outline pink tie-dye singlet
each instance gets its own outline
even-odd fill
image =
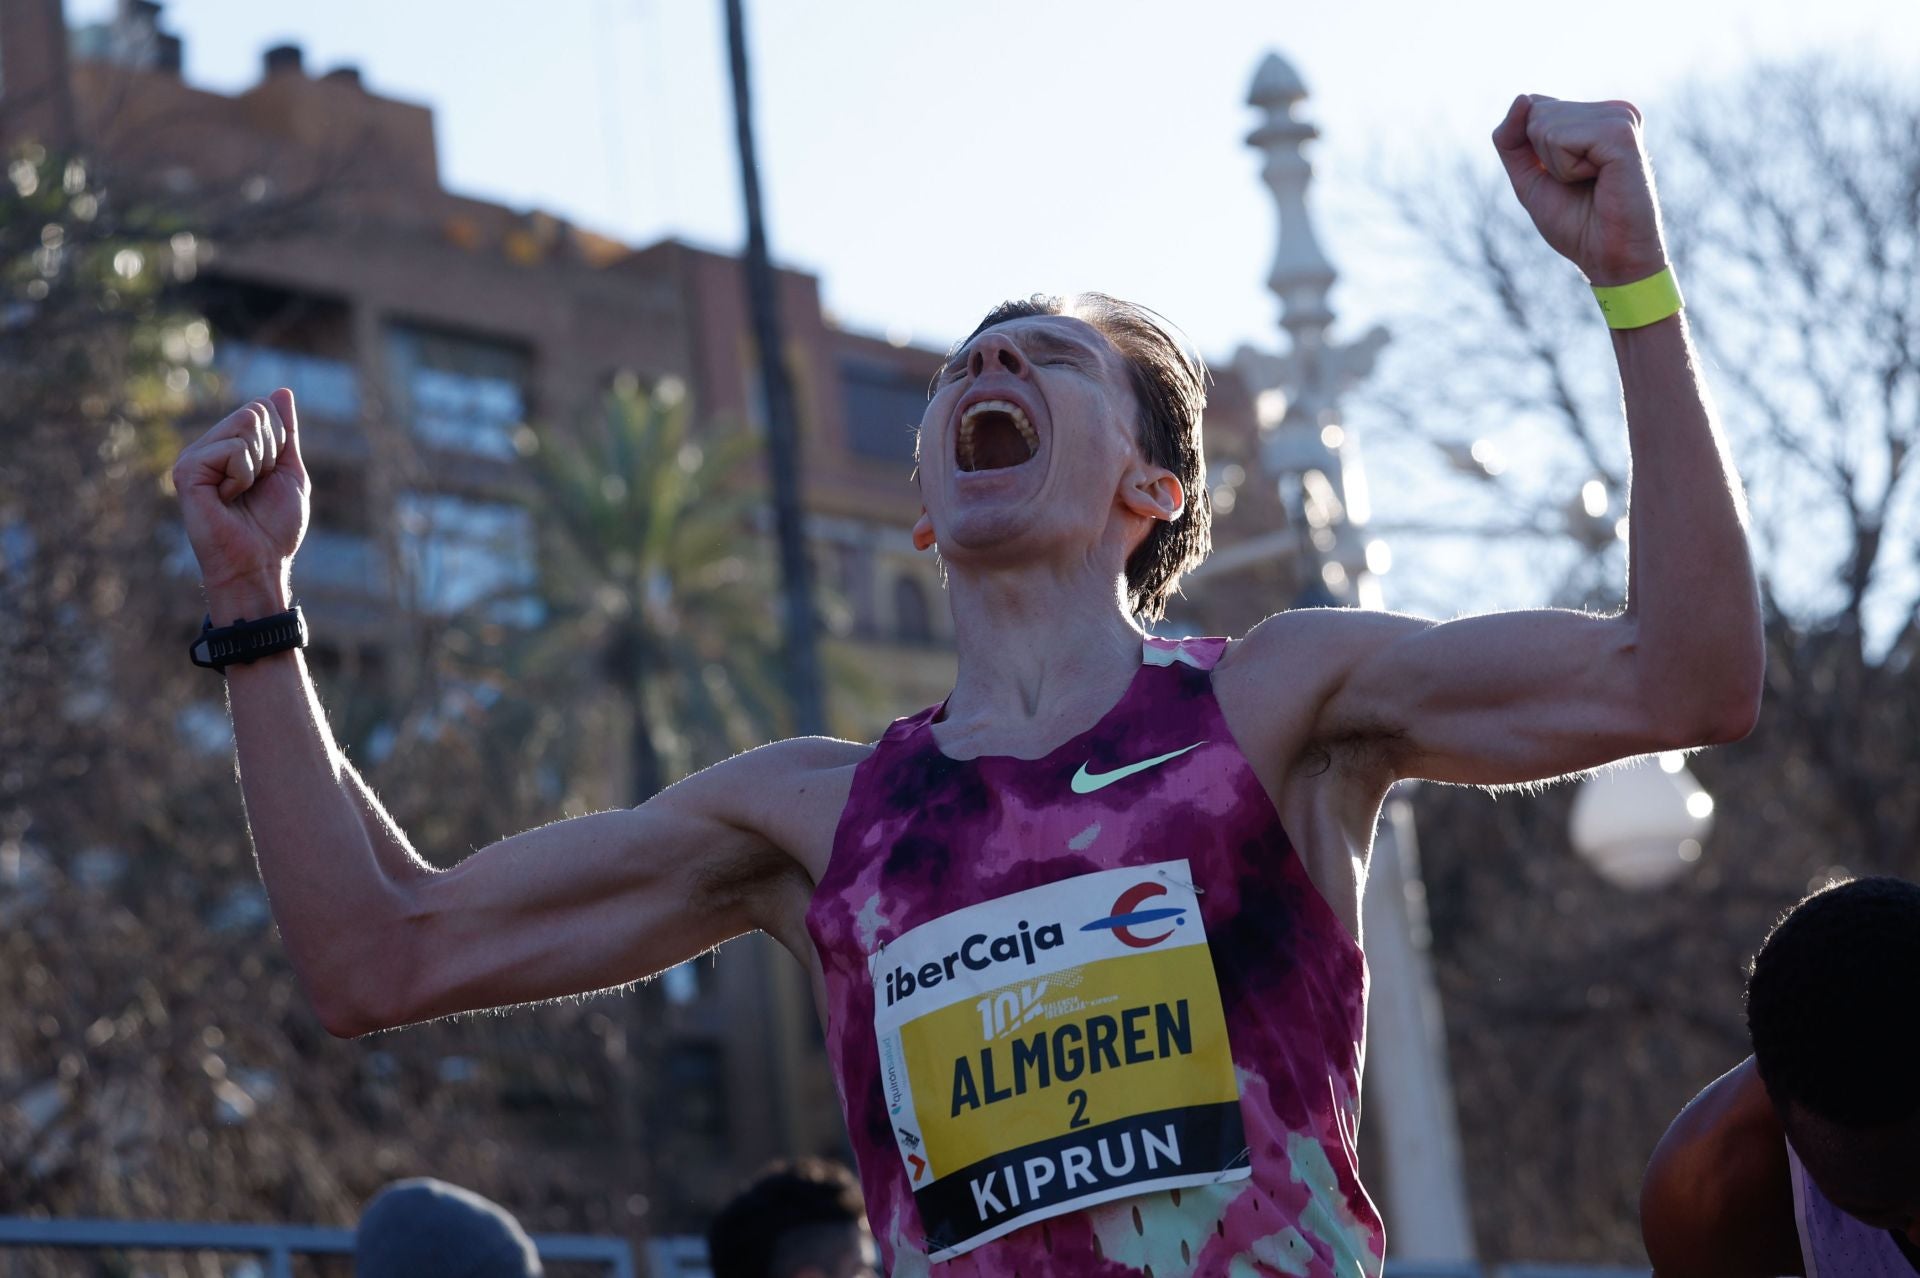
[[[1356,1132],[1367,969],[1360,950],[1310,880],[1265,792],[1227,729],[1210,675],[1226,639],[1150,640],[1127,694],[1094,726],[1042,759],[948,757],[933,738],[939,706],[894,723],[859,769],[806,921],[822,962],[830,1014],[828,1043],[873,1226],[890,1275],[980,1278],[1380,1275],[1385,1231],[1357,1176]]]

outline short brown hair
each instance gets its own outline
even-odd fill
[[[947,357],[948,365],[980,332],[1013,320],[1045,315],[1081,318],[1099,331],[1124,357],[1132,389],[1142,409],[1138,439],[1147,460],[1174,473],[1185,492],[1185,509],[1180,519],[1156,524],[1129,558],[1126,567],[1130,607],[1146,622],[1160,620],[1182,574],[1202,562],[1211,549],[1211,505],[1206,483],[1201,427],[1209,375],[1204,362],[1167,319],[1150,309],[1097,291],[1063,297],[1038,293],[997,305]]]
[[[849,1239],[866,1232],[865,1208],[858,1182],[845,1166],[827,1159],[808,1157],[770,1164],[714,1217],[708,1232],[710,1267],[716,1278],[783,1278],[805,1267],[827,1268]]]

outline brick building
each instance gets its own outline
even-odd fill
[[[298,395],[315,491],[314,522],[296,567],[295,586],[315,619],[314,668],[396,688],[407,681],[417,615],[451,614],[492,589],[530,582],[537,571],[535,522],[515,440],[527,420],[565,421],[593,404],[617,374],[686,386],[696,422],[756,419],[758,393],[739,262],[672,240],[634,249],[541,212],[522,212],[445,191],[439,179],[431,110],[374,93],[351,66],[315,73],[292,45],[266,51],[258,83],[234,96],[200,90],[182,81],[180,39],[165,32],[159,4],[127,0],[115,21],[68,32],[58,0],[0,2],[0,136],[81,145],[154,193],[227,191],[241,204],[290,199],[298,215],[270,239],[206,245],[192,299],[210,323],[215,362],[237,397],[288,384]],[[825,640],[828,661],[859,666],[872,686],[864,696],[830,693],[832,727],[846,736],[871,737],[893,716],[940,699],[952,683],[951,630],[934,561],[911,550],[913,430],[942,353],[848,332],[825,317],[814,277],[782,270],[777,283],[801,419],[805,523],[820,576],[838,602]],[[804,976],[770,940],[749,938],[669,985],[667,1071],[698,1119],[684,1151],[707,1170],[682,1187],[696,1207],[773,1155],[841,1148],[840,1121]],[[1207,422],[1220,543],[1285,522],[1272,485],[1260,481],[1255,406],[1232,376],[1221,378]],[[1288,556],[1250,548],[1176,606],[1169,632],[1237,632],[1298,593]],[[614,761],[601,805],[627,802]]]

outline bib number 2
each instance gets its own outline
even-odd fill
[[[1084,1117],[1089,1094],[1083,1089],[1076,1089],[1069,1093],[1068,1102],[1073,1109],[1068,1128],[1073,1129],[1089,1126],[1091,1121]]]
[[[1250,1174],[1236,1072],[1198,896],[1187,861],[1171,860],[1086,874],[955,910],[903,933],[873,956],[876,1037],[883,1090],[931,1260],[947,1260],[1031,1222],[1146,1192],[1240,1179]]]

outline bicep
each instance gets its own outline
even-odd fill
[[[750,776],[754,768],[722,765],[667,789],[635,809],[599,813],[561,821],[500,840],[449,869],[419,876],[409,885],[406,918],[393,942],[403,985],[392,1020],[397,1023],[590,992],[645,978],[761,924],[760,899],[796,864],[743,816],[751,804],[742,790],[767,779]]]
[[[1633,621],[1558,610],[1528,610],[1475,616],[1441,623],[1377,613],[1359,620],[1347,669],[1323,709],[1315,733],[1331,741],[1368,738],[1380,740],[1397,776],[1476,785],[1515,784],[1549,779],[1676,743],[1640,686]]]

